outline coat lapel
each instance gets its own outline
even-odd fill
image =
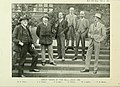
[[[99,31],[100,27],[100,23],[98,23],[96,28],[94,25],[94,30],[97,31],[95,30]]]

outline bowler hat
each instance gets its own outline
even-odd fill
[[[47,18],[49,21],[49,16],[44,16],[40,19]]]
[[[19,21],[25,20],[29,20],[28,17],[20,17]]]

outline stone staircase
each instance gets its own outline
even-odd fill
[[[81,49],[81,44],[79,48],[79,53],[78,57],[79,56],[77,60],[73,61],[72,60],[73,56],[74,58],[74,51],[70,49],[66,52],[66,56],[65,61],[61,61],[61,59],[55,59],[55,61],[57,64],[56,66],[50,65],[49,62],[47,50],[46,49],[46,54],[47,64],[44,66],[41,65],[41,55],[40,50],[41,52],[40,46],[37,45],[36,47],[36,51],[37,50],[39,54],[39,58],[38,61],[37,66],[40,70],[40,72],[29,72],[30,67],[32,58],[31,57],[28,53],[27,55],[26,62],[25,61],[24,68],[24,74],[26,77],[30,77],[45,78],[109,78],[110,76],[110,51],[107,47],[103,46],[101,46],[100,53],[99,57],[98,72],[95,76],[93,73],[94,57],[94,53],[92,56],[90,68],[90,72],[87,72],[83,73],[79,71],[84,68],[85,63],[81,58],[81,54],[82,50]],[[53,45],[53,51],[54,59],[57,55],[57,51],[56,40],[54,40]],[[17,77],[18,76],[18,72],[17,67],[18,69],[18,63],[17,63],[14,70],[12,70],[12,75],[13,77]],[[87,52],[88,42],[88,41],[86,41],[86,50]]]

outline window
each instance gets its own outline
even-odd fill
[[[48,7],[48,4],[44,4],[44,7]]]
[[[44,12],[48,12],[48,8],[44,8]]]

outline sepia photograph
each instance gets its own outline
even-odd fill
[[[110,27],[110,4],[91,4],[84,3],[86,4],[80,3],[11,3],[11,31],[12,44],[11,42],[12,49],[11,56],[12,54],[11,62],[12,66],[11,73],[11,77],[14,78],[26,78],[30,77],[39,78],[110,78],[110,73],[111,75],[110,68],[111,70],[110,63]]]

